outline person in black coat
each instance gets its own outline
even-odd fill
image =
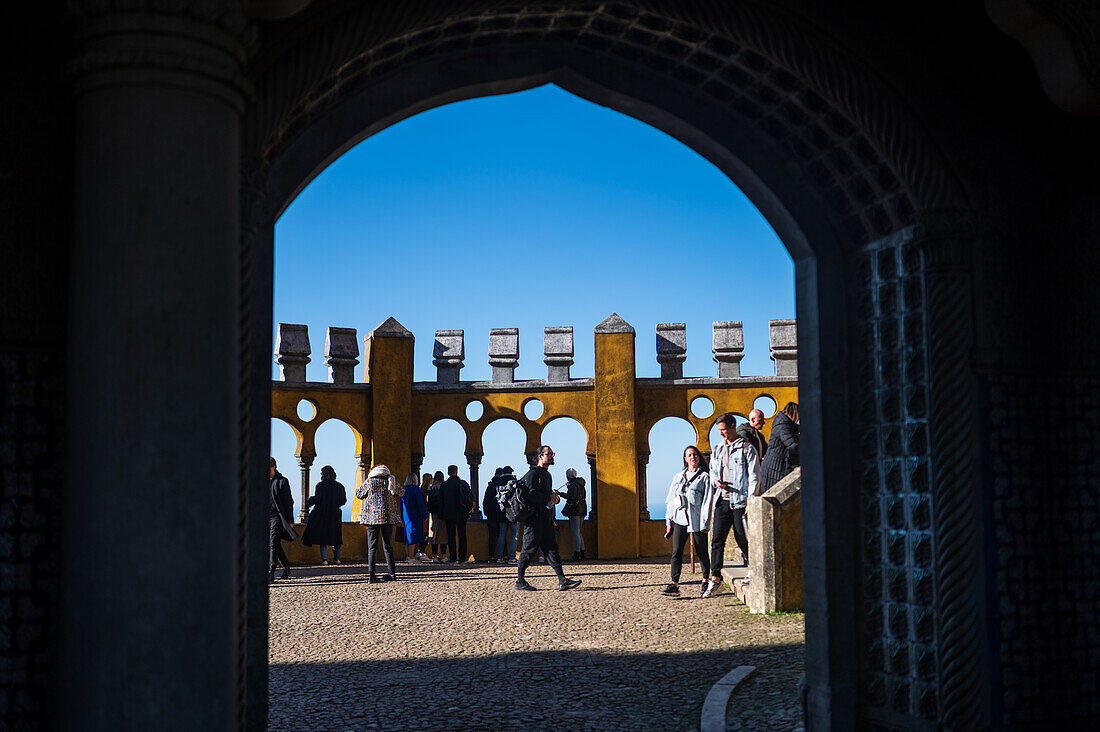
[[[441,486],[440,495],[442,506],[442,517],[446,523],[448,538],[449,563],[465,563],[467,556],[466,522],[474,506],[469,500],[469,484],[459,478],[457,465],[449,465],[448,470],[448,477]]]
[[[560,502],[560,494],[553,490],[551,477],[547,469],[554,461],[554,453],[549,446],[544,445],[539,448],[537,464],[520,479],[519,490],[523,491],[523,501],[534,508],[533,516],[524,521],[523,546],[518,560],[516,590],[531,591],[536,589],[525,580],[525,572],[531,561],[540,550],[545,553],[547,561],[557,576],[559,590],[570,590],[581,584],[581,580],[567,579],[562,568],[554,526],[554,505]]]
[[[583,477],[578,476],[575,469],[571,468],[566,471],[567,487],[564,496],[566,503],[562,513],[569,521],[573,533],[575,550],[573,556],[573,561],[581,561],[585,559],[585,548],[582,531],[584,519],[588,512],[586,497],[585,481]]]
[[[347,503],[346,488],[336,480],[336,474],[332,466],[324,466],[321,471],[322,480],[315,486],[314,495],[307,500],[306,509],[312,508],[302,535],[302,543],[306,546],[319,545],[322,565],[328,565],[327,547],[333,545],[334,563],[339,564],[342,542],[342,524],[341,507]]]
[[[278,472],[276,460],[272,457],[270,461],[269,562],[269,581],[275,581],[276,559],[283,567],[281,578],[285,579],[290,577],[289,561],[282,547],[282,541],[293,541],[298,536],[293,527],[293,500],[288,480]]]
[[[482,506],[488,532],[488,562],[493,563],[504,560],[498,553],[498,545],[501,526],[507,521],[497,502],[497,490],[501,483],[503,468],[498,467],[495,471],[494,477],[487,484]]]
[[[762,481],[760,494],[769,489],[796,467],[800,466],[798,418],[799,419],[798,403],[789,402],[774,416],[767,452],[762,462]]]

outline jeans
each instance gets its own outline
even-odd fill
[[[516,551],[518,534],[517,531],[517,524],[514,522],[501,521],[500,523],[498,540],[497,545],[497,555],[498,559],[504,559],[506,556],[508,560],[514,559]],[[508,542],[510,533],[510,551],[506,554],[505,549]]]
[[[560,581],[564,579],[564,575],[558,550],[556,535],[551,518],[544,516],[537,516],[532,519],[531,523],[524,526],[523,539],[523,545],[518,562],[518,580],[523,580],[527,568],[531,561],[539,551],[544,552],[548,563],[557,575]]]
[[[341,550],[341,546],[335,544],[333,547],[334,560],[338,562],[340,559]],[[320,555],[323,561],[327,561],[327,545],[320,545]]]
[[[367,538],[368,570],[371,577],[375,576],[376,552],[380,537],[382,542],[382,548],[387,564],[389,575],[396,576],[393,548],[391,541],[393,526],[386,523],[386,525],[367,525]]]
[[[673,522],[672,529],[672,540],[671,579],[672,583],[678,583],[680,578],[683,560],[683,552],[689,536],[694,546],[696,554],[699,559],[704,578],[710,577],[710,563],[707,550],[707,535],[705,531],[699,532],[688,532],[687,527]]]
[[[453,561],[465,561],[468,556],[467,547],[467,543],[466,526],[467,522],[466,518],[461,518],[457,519],[447,519],[446,523],[448,535],[448,539],[449,559]],[[457,552],[456,549],[456,533],[457,535]]]
[[[568,518],[572,529],[574,540],[574,546],[575,552],[583,552],[585,548],[582,532],[584,517],[580,516],[573,516]]]
[[[745,507],[731,508],[727,499],[720,499],[715,503],[711,540],[711,553],[710,560],[712,576],[720,577],[724,562],[724,553],[726,541],[731,528],[737,545],[747,560],[748,550],[744,519]]]

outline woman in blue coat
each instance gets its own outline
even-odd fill
[[[424,497],[417,483],[417,473],[409,473],[406,478],[404,488],[404,493],[401,499],[402,507],[402,515],[405,533],[407,563],[413,563],[417,547],[425,538],[424,528],[426,516],[426,505]]]

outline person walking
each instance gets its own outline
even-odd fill
[[[501,525],[506,522],[503,513],[497,501],[497,494],[503,469],[499,467],[495,470],[494,477],[488,482],[485,492],[482,506],[486,522],[488,537],[488,563],[503,562],[502,551],[498,548]]]
[[[536,466],[530,469],[520,481],[519,489],[525,503],[533,508],[533,513],[525,522],[523,537],[523,546],[518,560],[516,590],[531,591],[537,589],[526,581],[525,572],[531,561],[540,549],[544,552],[548,562],[558,577],[558,589],[564,591],[580,586],[581,580],[567,579],[562,568],[554,529],[553,506],[560,502],[560,495],[553,490],[551,477],[547,469],[554,462],[554,454],[550,446],[544,445],[539,448]]]
[[[723,439],[713,450],[709,472],[715,498],[712,513],[711,555],[710,562],[711,580],[703,591],[703,597],[709,597],[720,588],[722,580],[721,572],[724,562],[725,544],[731,529],[747,566],[748,548],[744,517],[748,495],[757,495],[761,480],[760,459],[753,444],[737,435],[734,415],[727,413],[717,419],[717,426]]]
[[[391,581],[397,579],[391,538],[394,525],[401,521],[400,499],[405,491],[385,465],[376,465],[370,472],[367,479],[358,488],[355,494],[361,501],[361,509],[357,521],[367,527],[367,543],[369,582]],[[375,573],[377,549],[381,538],[383,552],[387,563],[388,573],[382,580]]]
[[[448,542],[448,535],[442,513],[442,502],[441,491],[443,480],[443,474],[440,470],[435,472],[427,491],[427,506],[429,514],[429,538],[431,549],[431,557],[430,561],[438,563],[443,561],[443,551]]]
[[[468,556],[467,545],[466,523],[473,506],[469,499],[470,491],[469,484],[458,476],[458,465],[449,465],[448,470],[448,477],[441,486],[442,516],[445,521],[448,538],[448,563],[465,563]]]
[[[404,491],[401,497],[401,509],[404,528],[406,547],[406,563],[412,563],[418,559],[417,552],[417,546],[424,540],[424,525],[426,514],[424,498],[417,483],[417,474],[410,472],[405,479]]]
[[[322,565],[328,565],[327,548],[332,545],[334,563],[339,565],[342,542],[342,526],[341,507],[347,503],[346,489],[341,483],[337,482],[335,470],[326,464],[321,470],[321,481],[315,486],[314,493],[305,504],[307,509],[312,508],[302,535],[303,546],[319,545]]]
[[[710,566],[707,550],[706,532],[709,527],[713,490],[705,459],[699,450],[692,444],[685,448],[683,455],[683,469],[673,476],[666,500],[666,527],[665,538],[672,540],[672,554],[670,566],[671,582],[660,593],[667,596],[680,596],[679,584],[682,568],[684,549],[689,537],[700,560],[703,577],[701,592],[705,592],[709,584]]]
[[[275,578],[276,560],[284,567],[280,578],[287,579],[290,575],[290,566],[281,541],[293,541],[298,536],[293,526],[293,500],[289,482],[277,469],[277,463],[274,457],[270,457],[270,499],[269,522],[269,581],[273,582]]]
[[[430,557],[425,553],[429,545],[429,529],[428,492],[432,482],[432,477],[430,473],[424,473],[421,480],[420,489],[421,498],[423,505],[423,513],[424,517],[422,529],[422,539],[418,547],[416,558],[422,561],[430,561]]]
[[[800,466],[799,437],[799,412],[797,403],[788,402],[773,418],[769,449],[762,462],[763,478],[761,492],[768,490],[796,467]]]
[[[587,514],[587,507],[585,481],[583,477],[578,476],[575,469],[571,468],[566,471],[567,485],[565,496],[565,505],[562,510],[562,514],[568,519],[572,530],[575,550],[572,559],[576,561],[583,561],[585,557],[585,546],[582,531],[584,519]]]

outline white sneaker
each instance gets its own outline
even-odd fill
[[[712,596],[715,592],[720,583],[713,580],[710,580],[701,595],[704,598],[708,598]]]

